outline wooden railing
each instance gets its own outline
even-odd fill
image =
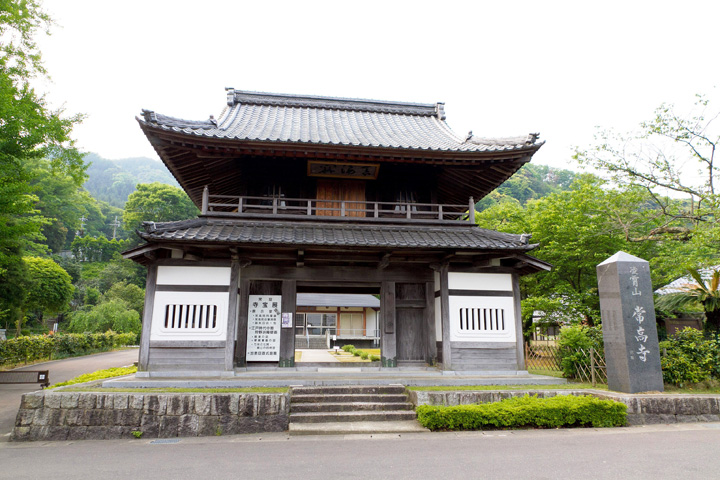
[[[396,219],[423,221],[467,221],[474,224],[475,210],[474,198],[470,197],[468,204],[462,205],[401,202],[375,202],[348,200],[286,198],[282,196],[257,196],[211,195],[205,186],[202,199],[202,215],[255,216],[269,216],[290,215],[308,217],[312,216],[316,219],[344,218],[353,220]]]

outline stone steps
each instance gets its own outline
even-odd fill
[[[308,403],[318,404],[319,403],[354,403],[358,402],[365,403],[398,403],[407,402],[407,396],[398,394],[389,394],[385,395],[377,394],[317,394],[297,395],[293,394],[292,400],[293,404]]]
[[[300,403],[292,405],[292,411],[295,413],[321,412],[337,412],[360,411],[399,411],[412,410],[412,404],[405,402],[368,402],[358,401],[356,402],[348,402],[332,403],[328,402],[316,403]]]
[[[290,434],[335,434],[358,433],[397,433],[424,430],[417,422],[413,405],[408,401],[404,386],[400,385],[370,386],[346,386],[296,387],[291,388],[289,427]]]
[[[291,413],[290,418],[290,423],[313,423],[336,422],[367,422],[372,421],[376,422],[389,421],[412,420],[416,419],[416,415],[414,411],[405,411],[355,411],[333,412],[319,412],[297,413]]]
[[[358,395],[362,394],[366,395],[370,394],[383,395],[393,394],[398,395],[405,395],[405,387],[402,385],[342,385],[338,386],[305,387],[299,386],[292,387],[293,397],[297,395],[328,395],[347,394]]]

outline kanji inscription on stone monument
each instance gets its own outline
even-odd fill
[[[597,266],[598,282],[608,383],[609,390],[633,393],[648,391],[663,391],[663,385],[653,297],[653,292],[648,262],[623,252],[619,252]]]

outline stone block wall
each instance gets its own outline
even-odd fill
[[[705,422],[720,422],[720,395],[680,395],[658,394],[628,394],[596,390],[556,390],[534,391],[420,391],[410,390],[409,400],[415,405],[439,405],[448,406],[495,402],[505,399],[529,394],[544,398],[560,395],[591,395],[598,398],[614,400],[623,403],[627,406],[627,419],[629,425]]]
[[[106,439],[131,438],[134,431],[143,432],[142,438],[161,438],[205,436],[284,431],[288,429],[289,407],[288,394],[224,393],[172,394],[144,393],[82,393],[43,391],[23,395],[12,436],[12,441]]]

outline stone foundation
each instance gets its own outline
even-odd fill
[[[448,406],[495,402],[505,399],[529,394],[544,398],[560,395],[591,395],[598,398],[615,400],[627,406],[627,419],[629,425],[705,422],[720,422],[720,395],[675,395],[653,394],[629,394],[596,390],[546,390],[544,391],[409,391],[409,399],[415,405],[443,405]]]
[[[142,438],[160,438],[206,436],[285,431],[288,427],[289,405],[288,394],[225,393],[189,394],[121,393],[81,393],[43,391],[23,395],[11,441],[108,439],[132,438],[134,432],[142,432]]]

